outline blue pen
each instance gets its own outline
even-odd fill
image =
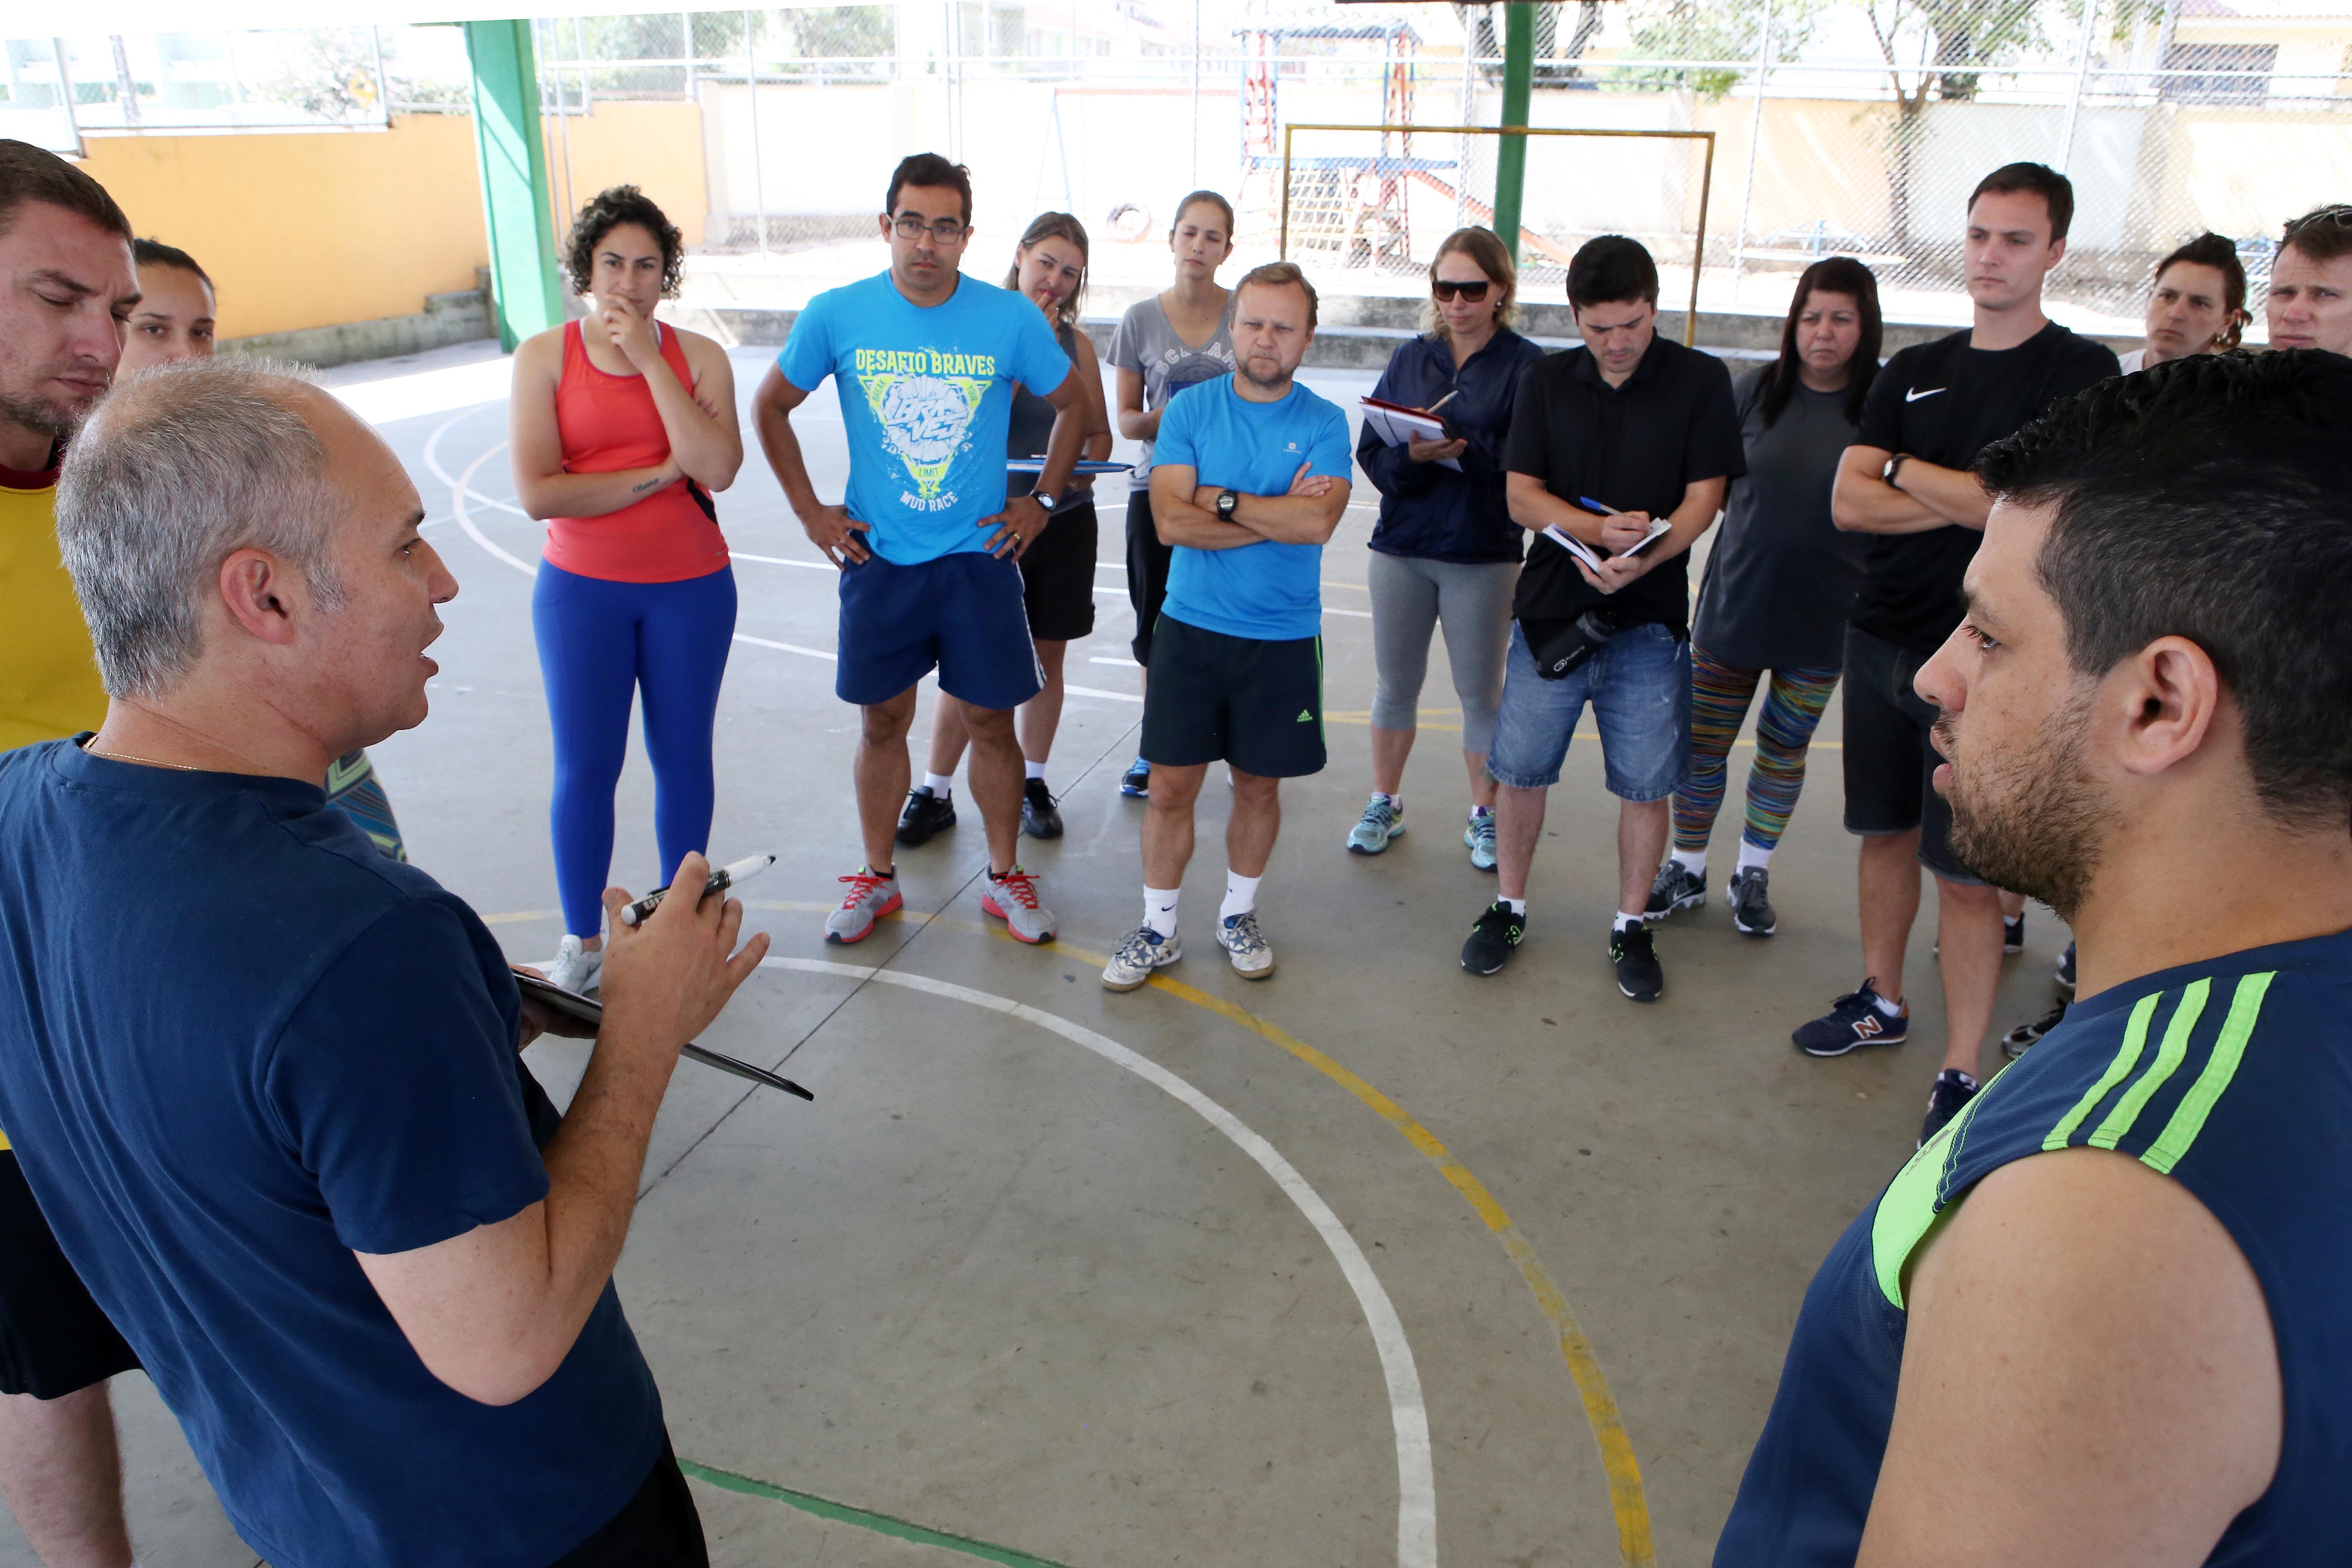
[[[1579,504],[1589,510],[1606,515],[1622,515],[1619,509],[1615,509],[1587,497],[1579,497]]]

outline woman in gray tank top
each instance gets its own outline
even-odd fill
[[[1131,476],[1127,517],[1127,587],[1137,622],[1131,652],[1139,664],[1149,668],[1153,630],[1164,598],[1172,550],[1159,539],[1150,510],[1149,483],[1152,449],[1162,409],[1184,388],[1229,374],[1236,363],[1231,335],[1231,292],[1215,282],[1215,272],[1231,255],[1234,216],[1230,203],[1216,192],[1193,191],[1180,202],[1169,238],[1177,277],[1170,289],[1129,308],[1113,336],[1108,357],[1117,373],[1118,432],[1142,445],[1141,458]],[[1150,766],[1139,754],[1122,779],[1121,795],[1139,799],[1148,795]]]
[[[1031,633],[1044,680],[1043,689],[1018,710],[1017,727],[1027,770],[1021,821],[1024,832],[1038,839],[1060,837],[1064,826],[1045,776],[1065,694],[1064,664],[1067,644],[1092,635],[1098,525],[1089,478],[1075,478],[1045,527],[1019,561]],[[1036,216],[1023,236],[1003,286],[1021,292],[1043,310],[1075,368],[1087,429],[1080,456],[1098,462],[1108,458],[1112,440],[1096,350],[1077,324],[1084,297],[1088,255],[1087,230],[1072,214],[1050,212]],[[918,846],[955,821],[950,782],[966,747],[969,734],[954,704],[936,707],[930,756],[924,783],[911,793],[896,833],[898,843]],[[1008,458],[1043,457],[1055,416],[1052,404],[1016,384],[1007,438]],[[1008,497],[1030,493],[1036,476],[1017,473],[1008,477]]]

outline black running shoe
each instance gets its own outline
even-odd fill
[[[927,785],[919,785],[910,791],[896,829],[896,839],[898,844],[912,847],[923,845],[938,833],[955,825],[956,819],[951,793],[948,797],[936,796]]]
[[[1620,992],[1628,998],[1642,1003],[1654,1002],[1663,993],[1664,976],[1655,951],[1654,939],[1646,923],[1637,925],[1622,923],[1612,934],[1609,950]]]
[[[1149,798],[1150,769],[1150,763],[1139,755],[1121,777],[1120,795],[1127,798],[1145,799]]]
[[[1064,826],[1056,809],[1056,803],[1044,779],[1032,777],[1025,781],[1022,812],[1022,831],[1034,838],[1052,839],[1060,837],[1064,832]]]
[[[2062,1001],[2056,1004],[2050,1012],[2040,1017],[2016,1026],[2002,1037],[2001,1045],[2005,1057],[2012,1060],[2022,1055],[2024,1051],[2052,1031],[2063,1020],[2069,1004]]]
[[[1480,976],[1491,975],[1502,970],[1525,935],[1526,914],[1513,912],[1506,902],[1498,900],[1480,914],[1462,949],[1460,962],[1465,970]]]
[[[1872,979],[1866,979],[1855,992],[1835,998],[1831,1012],[1793,1030],[1792,1042],[1809,1055],[1823,1058],[1839,1057],[1864,1045],[1899,1045],[1907,1039],[1907,1003],[1891,1016],[1883,1010]]]
[[[1728,893],[1735,929],[1743,934],[1759,938],[1771,936],[1777,928],[1777,913],[1769,900],[1769,870],[1762,866],[1736,870],[1731,879]]]
[[[2017,917],[2003,917],[2003,952],[2007,955],[2014,955],[2022,952],[2025,944],[2025,914],[2021,911]]]
[[[1670,858],[1659,867],[1643,914],[1645,921],[1656,922],[1685,910],[1703,906],[1706,901],[1706,886],[1703,873],[1695,873]]]
[[[1958,1069],[1944,1068],[1938,1074],[1932,1089],[1918,1143],[1922,1147],[1962,1111],[1979,1091],[1979,1083],[1970,1075]]]
[[[2055,993],[2062,1000],[2073,1001],[2076,993],[2076,952],[2074,943],[2071,940],[2056,967],[2053,979]]]

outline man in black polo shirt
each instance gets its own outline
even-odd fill
[[[1549,797],[1588,700],[1601,737],[1608,791],[1620,797],[1619,893],[1611,923],[1611,955],[1622,994],[1643,1003],[1660,995],[1664,977],[1643,912],[1669,829],[1669,798],[1686,773],[1690,742],[1687,551],[1716,519],[1729,479],[1746,472],[1728,375],[1721,362],[1655,335],[1658,278],[1651,255],[1635,240],[1610,235],[1586,243],[1570,263],[1569,298],[1586,346],[1543,358],[1520,381],[1506,453],[1507,501],[1513,520],[1536,534],[1517,587],[1503,697],[1487,767],[1497,782],[1498,899],[1479,916],[1461,954],[1465,969],[1491,975],[1507,963],[1526,931],[1528,878]],[[1559,541],[1564,534],[1590,552],[1590,565]],[[1666,529],[1643,546],[1655,518]]]
[[[2115,353],[2048,321],[2042,309],[2042,279],[2063,257],[2074,204],[2070,182],[2044,165],[2021,162],[1988,174],[1969,198],[1964,252],[1973,327],[1895,354],[1871,387],[1857,443],[1843,454],[1832,502],[1838,527],[1873,535],[1846,643],[1843,717],[1845,826],[1862,838],[1859,879],[1864,982],[1791,1037],[1809,1054],[1826,1057],[1908,1037],[1903,973],[1908,935],[1921,897],[1920,864],[1936,874],[1948,1045],[1921,1135],[1924,1143],[1975,1095],[1981,1039],[1990,1022],[2004,940],[1999,896],[1952,853],[1949,809],[1932,781],[1941,759],[1929,739],[1937,711],[1913,689],[1917,670],[1962,621],[1961,580],[1981,538],[1990,500],[1969,469],[1980,449],[2039,417],[2053,402],[2119,373]]]

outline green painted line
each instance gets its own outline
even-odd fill
[[[681,1458],[678,1467],[685,1475],[727,1490],[783,1503],[814,1516],[848,1524],[919,1544],[936,1546],[1011,1568],[1066,1568],[1064,1564],[1009,1548],[933,1529]]]

